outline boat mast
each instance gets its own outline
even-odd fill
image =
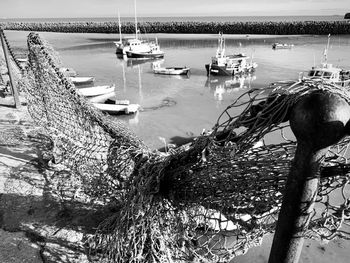
[[[119,31],[120,43],[122,43],[122,39],[121,28],[121,24],[120,17],[119,8],[118,10],[118,17]]]
[[[325,50],[324,53],[324,60],[326,64],[327,62],[327,55],[329,47],[330,39],[330,35],[329,33],[328,38],[327,45]]]
[[[134,5],[135,19],[135,38],[138,39],[138,33],[137,22],[136,7],[136,0],[134,0]]]
[[[219,32],[218,46],[217,55],[217,56],[222,57],[224,56],[225,48],[225,44],[222,32]]]

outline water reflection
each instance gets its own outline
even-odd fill
[[[154,74],[154,77],[160,79],[158,80],[165,79],[181,79],[185,80],[190,78],[190,73],[186,75],[168,75],[158,74]]]
[[[126,63],[127,67],[132,67],[144,64],[156,62],[164,62],[164,59],[162,58],[154,58],[148,59],[150,58],[143,59],[131,58],[127,58],[127,56],[125,55],[120,54],[116,54],[116,55],[118,59],[123,61]]]
[[[190,134],[197,135],[205,128],[211,128],[216,122],[219,115],[240,95],[251,87],[263,89],[272,82],[298,78],[298,73],[308,69],[314,64],[319,64],[328,36],[306,35],[297,36],[233,35],[227,35],[226,50],[230,53],[242,52],[248,55],[254,54],[254,59],[259,65],[254,75],[244,79],[219,78],[212,76],[208,79],[204,66],[215,53],[217,45],[217,34],[158,34],[158,40],[165,53],[166,64],[172,66],[185,65],[191,68],[191,74],[189,79],[182,80],[172,77],[153,74],[151,66],[152,61],[138,60],[126,60],[116,57],[114,41],[118,35],[110,34],[85,34],[73,33],[67,34],[43,32],[41,34],[60,54],[63,64],[78,71],[80,76],[95,76],[95,86],[116,83],[116,97],[120,100],[128,100],[132,103],[140,104],[144,110],[135,116],[123,116],[111,117],[122,119],[131,126],[132,130],[152,148],[158,148],[164,145],[157,139],[160,136],[171,142],[171,138],[190,138]],[[340,35],[332,37],[329,49],[328,62],[343,68],[348,68],[350,64],[350,35]],[[26,43],[27,32],[17,31],[8,31],[7,36],[15,50],[27,50]],[[294,49],[275,52],[270,48],[273,42],[289,42],[295,44]],[[231,114],[236,115],[240,113],[238,109]]]
[[[218,101],[222,101],[223,99],[223,95],[226,93],[230,93],[239,91],[244,89],[250,89],[252,83],[256,78],[257,77],[253,74],[245,74],[247,75],[235,76],[209,76],[206,81],[205,83],[205,87],[209,88],[210,90],[214,92],[214,98]]]

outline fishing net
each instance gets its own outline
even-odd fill
[[[246,252],[250,247],[259,245],[264,234],[274,231],[287,177],[296,148],[296,141],[290,130],[288,122],[291,109],[303,96],[318,92],[335,94],[349,102],[349,94],[343,87],[318,81],[303,80],[272,85],[262,90],[249,90],[236,99],[219,117],[212,130],[201,134],[190,144],[173,149],[166,155],[150,149],[118,120],[112,120],[101,113],[79,93],[69,79],[60,72],[57,56],[49,45],[36,34],[32,32],[28,37],[29,61],[21,87],[27,93],[28,110],[35,122],[43,128],[52,140],[54,161],[70,170],[75,186],[79,184],[81,192],[87,199],[112,204],[117,208],[115,214],[100,225],[94,237],[88,242],[91,256],[111,262],[226,262],[236,256]],[[338,237],[349,238],[349,231],[345,227],[349,222],[349,196],[348,136],[329,149],[322,163],[320,183],[317,200],[310,226],[304,236],[326,240]]]
[[[13,50],[2,28],[0,26],[0,34],[2,35],[4,43],[5,46],[9,56],[9,62],[11,69],[13,72],[14,82],[18,82],[21,77],[22,72],[23,68]],[[6,84],[4,79],[8,80],[8,71],[5,59],[4,51],[1,44],[0,53],[0,84]]]

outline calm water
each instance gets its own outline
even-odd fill
[[[210,129],[215,123],[220,113],[238,96],[251,87],[262,88],[274,81],[297,78],[299,72],[308,70],[314,63],[318,64],[321,60],[327,41],[327,36],[267,36],[226,35],[226,47],[227,53],[243,52],[252,57],[254,61],[258,63],[258,67],[254,75],[242,83],[235,83],[226,78],[207,78],[204,66],[216,52],[217,44],[217,35],[182,35],[156,34],[161,47],[165,51],[164,66],[191,66],[191,75],[187,78],[181,78],[174,76],[153,75],[150,62],[142,63],[117,58],[113,41],[117,39],[117,35],[103,34],[80,34],[40,33],[60,54],[64,66],[73,68],[82,76],[93,76],[97,79],[93,85],[103,85],[115,83],[117,88],[116,94],[118,99],[127,99],[142,106],[143,110],[136,115],[128,116],[111,117],[111,120],[119,118],[126,122],[134,132],[153,148],[158,148],[164,146],[161,138],[165,138],[168,143],[179,137],[189,137],[200,134],[203,129]],[[331,36],[328,61],[344,68],[350,68],[350,35]],[[20,32],[6,31],[7,36],[14,48],[24,50],[26,46],[26,38],[29,32]],[[293,43],[294,47],[289,50],[273,50],[270,45],[275,42]]]

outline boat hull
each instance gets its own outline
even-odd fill
[[[155,53],[149,52],[138,52],[126,51],[126,54],[128,58],[141,59],[150,59],[163,58],[164,56],[164,52],[159,52]]]
[[[82,95],[88,97],[97,96],[109,93],[114,92],[115,88],[114,86],[96,86],[94,87],[82,88],[78,89],[78,92]]]
[[[291,44],[277,44],[275,42],[272,46],[272,49],[276,50],[277,49],[290,49],[295,45]]]
[[[139,110],[140,106],[141,105],[135,104],[124,105],[114,104],[97,103],[93,103],[94,106],[104,112],[111,114],[133,114],[137,112]]]
[[[123,47],[116,47],[116,54],[119,55],[124,55],[123,51]]]
[[[255,67],[251,66],[252,67],[247,67],[239,71],[232,68],[227,68],[224,66],[220,66],[208,64],[205,65],[205,66],[207,73],[207,75],[226,76],[231,76],[243,74],[253,72],[255,69]]]
[[[159,69],[155,69],[153,70],[155,74],[170,75],[188,75],[188,74],[190,70],[189,68],[161,68]]]
[[[89,83],[94,82],[95,78],[93,77],[69,77],[69,78],[73,83],[77,85],[78,84],[85,84]]]

